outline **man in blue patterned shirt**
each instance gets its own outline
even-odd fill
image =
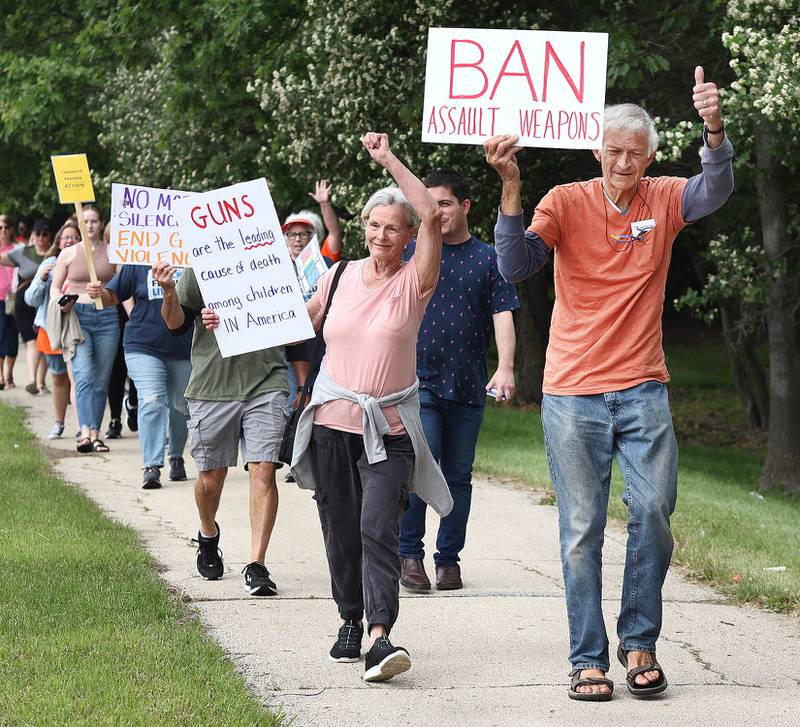
[[[471,477],[476,444],[482,421],[487,392],[499,401],[507,401],[513,395],[515,386],[513,368],[515,345],[513,313],[519,304],[514,286],[505,282],[498,272],[495,249],[471,235],[468,222],[470,205],[468,181],[456,171],[435,171],[423,180],[438,204],[441,216],[443,241],[441,270],[437,288],[428,306],[420,329],[417,348],[417,371],[420,382],[421,417],[427,439],[449,485],[454,502],[453,511],[440,522],[434,556],[437,588],[441,591],[462,588],[458,553],[464,548],[472,492]],[[413,493],[401,523],[400,550],[402,568],[401,583],[407,589],[418,591],[429,590],[431,586],[423,565],[426,504]],[[488,384],[487,355],[493,331],[498,351],[498,367]]]

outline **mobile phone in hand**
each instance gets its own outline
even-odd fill
[[[71,301],[76,301],[80,297],[76,294],[64,294],[58,301],[58,306],[63,306],[67,305]]]

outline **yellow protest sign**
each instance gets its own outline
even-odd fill
[[[88,201],[94,201],[95,198],[86,154],[71,154],[69,155],[52,155],[51,159],[61,204]]]

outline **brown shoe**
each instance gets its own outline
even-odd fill
[[[454,564],[442,565],[436,567],[436,577],[437,589],[442,590],[455,590],[463,588],[460,571],[460,567],[458,563]]]
[[[422,560],[406,558],[401,558],[401,575],[400,582],[403,587],[409,590],[416,591],[429,591],[431,588],[431,583],[425,571],[424,564]]]

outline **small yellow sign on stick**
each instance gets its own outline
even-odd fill
[[[52,155],[51,159],[61,204],[74,203],[76,216],[81,234],[83,247],[91,282],[97,282],[96,273],[91,246],[89,242],[83,211],[82,202],[95,200],[93,188],[86,154],[72,154],[68,155]],[[95,298],[95,306],[99,310],[103,309],[101,298]]]
[[[69,155],[53,155],[51,159],[61,204],[90,201],[94,201],[95,198],[86,154],[71,154]]]

